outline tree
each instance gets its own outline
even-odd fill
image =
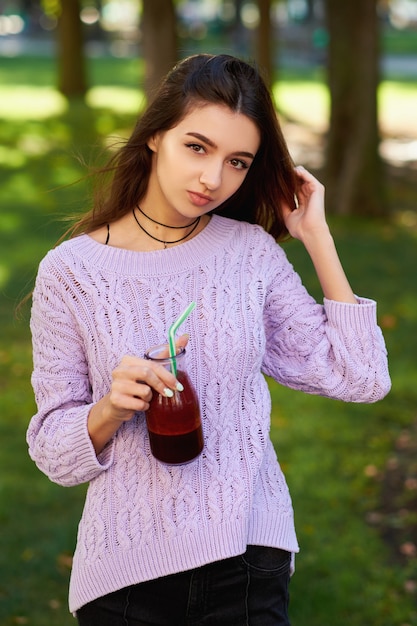
[[[160,81],[176,62],[177,58],[176,15],[172,0],[143,0],[142,27],[142,33],[143,53],[145,61],[145,93],[149,100]]]
[[[82,25],[80,18],[80,5],[79,0],[61,0],[61,8],[58,20],[58,87],[61,92],[68,97],[81,96],[86,93],[87,87]]]
[[[385,212],[383,185],[382,164],[379,154],[379,138],[377,100],[377,92],[379,81],[379,27],[377,15],[377,0],[351,0],[344,2],[337,0],[325,0],[327,25],[329,34],[328,63],[328,81],[331,99],[330,124],[328,136],[325,173],[328,206],[332,211],[342,214],[380,215]]]
[[[271,85],[273,77],[272,41],[273,41],[270,15],[271,11],[271,0],[258,0],[258,6],[260,18],[257,35],[257,58],[259,66],[263,69],[266,81]]]

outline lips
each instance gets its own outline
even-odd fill
[[[200,207],[205,206],[209,203],[212,202],[212,198],[209,196],[196,192],[191,191],[187,191],[189,197],[191,202],[196,206]]]

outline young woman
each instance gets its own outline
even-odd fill
[[[139,626],[230,625],[288,626],[288,585],[293,554],[298,551],[290,495],[269,435],[271,402],[264,374],[294,389],[353,402],[374,402],[386,396],[390,387],[385,345],[376,321],[376,302],[355,296],[341,266],[325,219],[323,186],[302,167],[294,168],[280,129],[270,95],[256,69],[229,55],[196,55],[181,62],[171,71],[126,143],[103,170],[112,177],[92,210],[75,226],[74,236],[51,251],[40,264],[34,295],[31,324],[34,353],[33,384],[39,409],[28,429],[29,454],[50,479],[64,486],[90,483],[79,531],[70,586],[70,608],[82,626]],[[172,372],[143,358],[147,347],[167,341],[169,326],[193,300],[197,309],[186,320],[177,346],[188,346],[189,372],[200,402],[205,443],[202,454],[188,465],[162,465],[151,453],[144,414],[154,393],[169,396],[181,388]],[[303,242],[313,262],[324,293],[324,306],[313,301],[275,240],[288,234]]]

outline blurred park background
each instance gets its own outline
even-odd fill
[[[308,167],[326,183],[329,218],[341,257],[356,293],[376,299],[389,352],[393,389],[388,397],[375,405],[350,405],[293,392],[270,382],[273,399],[272,436],[292,492],[301,547],[291,588],[293,626],[417,626],[417,251],[417,0],[200,0],[20,0],[0,0],[0,563],[0,625],[63,626],[75,623],[67,610],[67,590],[72,552],[86,488],[64,489],[51,484],[34,466],[26,454],[25,431],[35,408],[30,384],[31,350],[28,323],[30,303],[15,317],[16,304],[31,290],[38,263],[66,229],[65,218],[89,208],[90,189],[82,178],[103,148],[128,135],[137,116],[161,76],[178,59],[195,52],[226,52],[257,61],[266,74],[294,160]],[[321,298],[310,262],[298,242],[286,242],[285,250],[311,292]]]

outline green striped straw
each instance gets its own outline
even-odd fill
[[[176,353],[175,342],[175,334],[179,327],[184,321],[196,306],[196,304],[193,300],[188,306],[182,313],[179,317],[171,326],[169,330],[169,353],[172,360],[173,369],[173,373],[176,377],[177,373]]]

